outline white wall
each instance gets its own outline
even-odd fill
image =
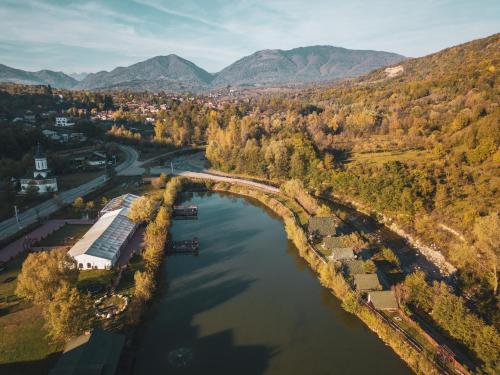
[[[110,260],[89,255],[85,254],[81,254],[74,257],[78,264],[78,268],[82,270],[93,269],[95,268],[100,269],[108,269],[112,267],[112,263]],[[83,268],[80,268],[80,264],[82,264]],[[92,267],[88,267],[88,264],[92,265],[90,266]]]

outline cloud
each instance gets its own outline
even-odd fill
[[[153,0],[75,0],[70,2],[59,0],[2,0],[0,4],[0,47],[2,62],[8,62],[17,67],[35,69],[43,68],[93,71],[131,64],[154,56],[175,53],[211,71],[216,71],[239,58],[260,49],[275,48],[287,49],[306,45],[327,44],[351,48],[386,50],[412,56],[423,55],[447,46],[497,32],[500,7],[495,0],[480,0],[473,2],[463,0],[379,1],[299,0],[185,0],[181,1]]]

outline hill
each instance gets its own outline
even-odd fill
[[[50,85],[56,88],[72,88],[77,82],[75,79],[61,72],[56,72],[48,70],[42,70],[35,72],[31,72],[13,68],[0,64],[0,82],[7,82],[20,84],[39,85]]]
[[[108,89],[127,88],[133,90],[170,90],[175,91],[182,87],[187,89],[198,90],[207,86],[212,80],[212,75],[193,63],[178,56],[172,54],[167,56],[158,56],[132,65],[128,67],[119,67],[109,72],[104,71],[89,75],[75,86],[76,89]]]
[[[279,183],[290,178],[302,180],[311,191],[360,205],[432,248],[437,249],[458,269],[456,288],[475,303],[480,316],[500,327],[500,315],[498,308],[498,213],[500,209],[500,100],[499,93],[500,33],[453,47],[425,57],[408,60],[326,88],[317,86],[297,93],[253,99],[241,112],[246,114],[219,127],[211,126],[208,139],[207,154],[213,166],[228,172],[256,175]]]
[[[392,53],[375,51],[353,50],[329,46],[311,46],[285,50],[265,50],[256,52],[237,61],[219,72],[211,85],[217,87],[228,85],[267,85],[289,83],[304,83],[330,80],[338,78],[355,77],[380,67],[393,64],[405,60],[404,56]]]

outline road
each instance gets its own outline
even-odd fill
[[[62,205],[72,203],[77,197],[86,195],[106,183],[108,176],[100,176],[92,180],[75,188],[65,191],[60,192],[57,199],[52,198],[19,214],[19,218],[20,226],[16,221],[15,217],[5,220],[0,223],[0,240],[8,237],[14,234],[22,228],[30,225],[37,221],[42,217],[48,216],[58,210]],[[126,160],[115,168],[117,175],[129,168],[137,162],[138,154],[136,150],[128,146],[119,145],[120,149],[126,154]]]
[[[175,175],[218,182],[222,182],[235,183],[241,185],[245,185],[269,192],[274,193],[278,193],[279,189],[275,187],[261,183],[239,178],[227,176],[220,173],[214,173],[213,171],[206,169],[206,160],[202,152],[192,154],[179,156],[172,160],[173,174]],[[172,174],[172,169],[168,166],[163,167],[152,167],[150,170],[152,175],[158,175],[161,173]]]

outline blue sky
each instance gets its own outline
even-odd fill
[[[500,1],[492,0],[240,0],[0,0],[0,63],[27,70],[49,69],[70,72],[94,72],[132,64],[154,56],[174,53],[192,61],[206,70],[214,72],[242,57],[261,49],[273,48],[288,49],[301,46],[324,44],[356,49],[369,49],[390,51],[413,57],[425,55],[449,46],[492,34],[500,31]]]

